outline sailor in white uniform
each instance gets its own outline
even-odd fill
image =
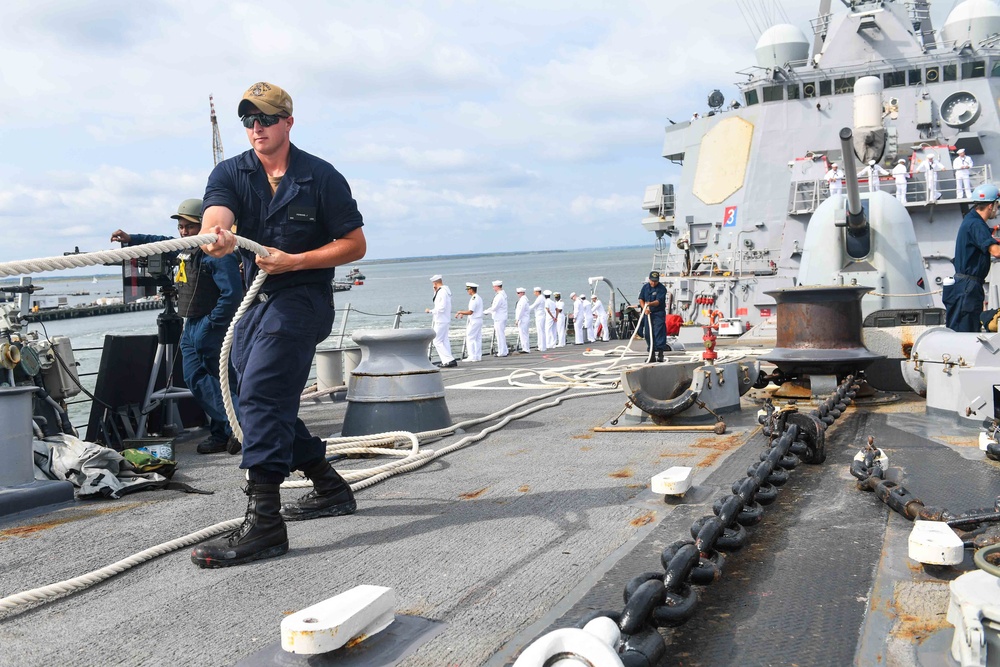
[[[430,277],[435,291],[433,301],[433,308],[425,309],[425,313],[432,313],[432,327],[435,333],[433,344],[440,360],[436,365],[443,367],[454,367],[458,365],[451,351],[449,336],[451,312],[451,290],[443,284],[443,279],[441,275],[437,274]]]
[[[465,287],[470,297],[468,309],[457,312],[456,317],[461,320],[464,315],[468,317],[466,332],[466,345],[467,357],[466,362],[481,362],[482,348],[483,303],[477,292],[479,284],[468,282]]]
[[[941,198],[941,194],[937,188],[938,177],[937,172],[942,171],[945,167],[936,159],[934,154],[928,154],[926,160],[919,166],[918,171],[926,173],[926,202],[934,202]]]
[[[552,298],[552,291],[546,290],[542,293],[545,298],[545,327],[546,343],[547,347],[553,348],[557,346],[557,333],[556,328],[558,317],[555,306],[555,302]]]
[[[874,160],[869,160],[868,166],[861,170],[859,177],[868,179],[868,192],[875,192],[880,190],[880,176],[889,176],[889,172],[886,170]]]
[[[573,303],[574,342],[574,344],[579,345],[585,343],[585,327],[583,317],[582,297],[578,297],[575,292],[571,294],[571,299]]]
[[[901,203],[906,204],[907,188],[907,180],[910,176],[905,159],[899,159],[897,165],[892,169],[892,176],[894,177],[896,190],[895,196]]]
[[[497,342],[497,356],[502,357],[506,357],[509,353],[505,335],[505,331],[508,317],[508,307],[506,294],[502,288],[502,281],[495,279],[492,283],[495,293],[493,300],[490,307],[484,311],[484,314],[490,314],[493,320],[494,332],[495,339]]]
[[[840,195],[842,192],[842,187],[844,179],[844,172],[839,169],[837,163],[831,163],[830,168],[826,173],[824,177],[828,184],[829,188],[830,196]]]
[[[957,156],[953,162],[953,166],[957,183],[957,188],[956,197],[960,199],[970,199],[972,195],[970,180],[970,170],[973,166],[973,162],[971,158],[966,156],[964,147],[957,150]]]
[[[546,334],[546,327],[545,323],[546,319],[545,298],[540,287],[534,287],[535,298],[530,307],[530,309],[534,314],[537,342],[537,346],[540,351],[545,352],[548,348]]]
[[[592,308],[597,325],[598,330],[595,334],[595,338],[599,337],[603,341],[610,341],[610,333],[608,327],[609,316],[605,307],[596,294],[592,296]]]
[[[515,309],[515,321],[518,331],[520,349],[518,353],[525,354],[530,353],[530,338],[529,334],[530,324],[530,305],[527,297],[525,288],[519,287],[515,290],[518,297]]]
[[[594,331],[594,323],[592,306],[590,302],[585,296],[581,295],[580,300],[582,302],[581,311],[581,318],[582,328],[585,333],[585,338],[586,342],[595,342]]]
[[[566,324],[567,320],[564,303],[559,292],[554,292],[553,294],[556,313],[556,340],[555,347],[564,347],[566,344]]]

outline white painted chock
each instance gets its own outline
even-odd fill
[[[621,635],[617,624],[608,617],[599,617],[587,623],[583,629],[573,628],[566,628],[553,631],[537,639],[525,649],[514,663],[513,667],[545,667],[556,663],[561,667],[623,667],[623,663],[617,652],[617,648]]]
[[[281,623],[282,650],[297,654],[315,654],[331,652],[353,641],[357,643],[383,630],[394,621],[395,595],[393,589],[379,586],[361,585],[348,591],[301,610],[284,618]]]
[[[997,629],[1000,625],[1000,578],[978,569],[960,576],[949,584],[950,597],[946,620],[955,627],[951,649],[952,656],[963,667],[984,667],[988,664],[996,664],[996,656],[987,656],[987,649],[999,646]]]
[[[983,451],[987,451],[988,444],[998,445],[998,442],[992,438],[985,432],[979,432],[979,448]]]
[[[874,462],[879,464],[882,470],[887,470],[889,459],[883,450],[879,450],[879,455],[875,458]],[[863,461],[866,454],[866,450],[860,450],[854,457],[854,461]]]
[[[651,481],[651,489],[654,493],[683,496],[691,486],[692,471],[693,467],[675,466],[654,476]]]
[[[946,522],[914,520],[914,524],[908,539],[908,554],[910,559],[926,564],[941,565],[955,565],[961,563],[964,558],[964,548],[962,540]]]

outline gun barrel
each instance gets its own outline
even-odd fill
[[[853,133],[850,127],[841,128],[839,135],[841,142],[844,166],[847,196],[847,223],[849,232],[856,235],[865,234],[868,229],[868,223],[862,208],[859,187],[856,165],[854,160]]]

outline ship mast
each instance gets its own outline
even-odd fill
[[[212,143],[214,166],[224,160],[224,154],[220,131],[218,125],[217,118],[214,106],[213,96],[210,94],[209,98],[210,102],[210,117],[212,128]]]

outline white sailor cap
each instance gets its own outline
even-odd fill
[[[573,292],[571,292],[570,295],[571,298],[577,296],[577,293]]]
[[[543,296],[551,296],[552,294],[553,293],[549,290],[545,290],[542,292]]]
[[[429,280],[433,282],[438,281],[443,281],[442,275],[438,274],[434,274]]]
[[[838,163],[834,162],[831,162],[830,164],[831,168],[834,168],[838,166]]]
[[[515,291],[517,292],[515,293],[525,293],[526,291],[526,289],[522,287],[517,287]]]
[[[591,296],[591,299],[596,300],[598,299],[598,296],[595,294]]]
[[[959,148],[956,153],[963,154],[966,152],[964,148]]]
[[[898,160],[898,163],[903,164],[905,164],[905,159],[902,159],[902,158]]]
[[[503,284],[504,283],[500,280],[496,280],[492,281],[492,283],[493,286],[502,286]]]
[[[871,167],[872,166],[876,164],[876,161],[874,160],[869,160],[868,163]]]
[[[479,285],[475,283],[469,282],[466,283],[466,288],[474,288],[478,289]]]
[[[538,292],[542,292],[542,288],[538,287],[534,287],[533,290],[533,291]]]

